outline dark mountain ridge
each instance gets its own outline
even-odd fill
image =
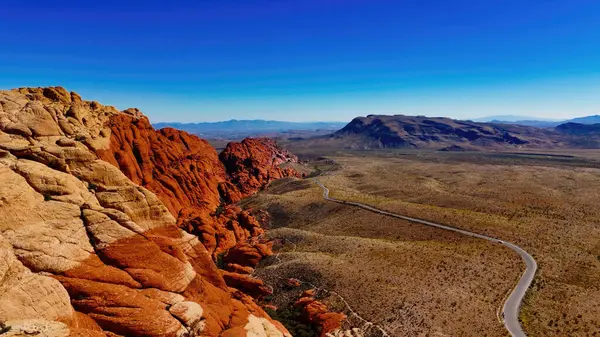
[[[364,145],[370,148],[414,148],[437,147],[455,145],[490,147],[507,146],[523,146],[532,144],[549,147],[552,143],[545,139],[548,132],[546,130],[515,125],[509,125],[460,121],[442,117],[434,117],[395,115],[391,116],[381,115],[370,115],[366,117],[357,117],[343,128],[332,135],[333,138],[345,138],[351,143]]]
[[[330,136],[318,140],[322,145],[328,143],[337,147],[364,149],[389,148],[460,148],[465,150],[515,148],[600,148],[600,124],[594,125],[588,125],[573,123],[563,124],[555,128],[540,128],[519,125],[495,123],[483,123],[455,120],[443,117],[410,116],[400,115],[369,115],[365,117],[358,117],[354,119],[344,127]]]
[[[587,136],[596,135],[600,135],[600,123],[596,124],[588,124],[572,123],[568,123],[562,124],[556,127],[557,131],[564,134],[575,135],[583,135]]]

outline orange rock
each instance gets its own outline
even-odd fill
[[[249,195],[267,186],[273,180],[285,177],[294,176],[299,176],[297,172],[290,168],[284,168],[281,165],[287,162],[297,162],[297,157],[282,148],[274,141],[268,138],[247,138],[240,142],[230,142],[219,156],[224,165],[231,182],[238,187],[243,196]],[[230,199],[234,203],[240,199]]]
[[[259,244],[240,243],[228,250],[226,254],[224,255],[223,260],[226,263],[232,263],[253,268],[265,257],[272,255],[272,252],[267,245],[258,243]]]
[[[304,291],[301,296],[302,298],[307,297],[308,297],[312,298],[316,296],[316,289],[310,289],[305,291]]]
[[[290,287],[297,288],[301,286],[301,281],[300,281],[297,279],[293,278],[289,278],[287,281],[287,285]]]
[[[251,296],[255,298],[261,298],[272,293],[272,290],[264,284],[264,283],[261,279],[255,278],[250,275],[237,273],[221,270],[221,273],[226,283],[231,287],[238,289]]]
[[[226,266],[226,270],[236,273],[245,274],[252,274],[255,268],[243,266],[233,263],[228,263]]]
[[[325,337],[330,332],[341,328],[342,322],[347,318],[343,313],[331,312],[325,304],[315,299],[316,292],[315,288],[310,290],[304,291],[300,299],[294,305],[302,309],[305,319],[312,324],[317,325],[321,327],[321,332],[320,337]]]
[[[216,151],[208,142],[188,133],[170,128],[154,130],[147,118],[126,114],[120,114],[110,118],[109,125],[112,132],[110,140],[110,149],[97,151],[100,158],[116,166],[135,183],[146,187],[155,193],[176,218],[182,209],[190,207],[204,206],[213,212],[221,203],[218,188],[219,183],[226,180],[224,169],[219,161]]]

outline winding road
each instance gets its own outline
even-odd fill
[[[389,212],[367,205],[361,203],[336,199],[329,196],[329,189],[322,184],[319,180],[315,180],[316,184],[320,186],[323,190],[323,198],[330,201],[342,204],[356,206],[376,213],[409,221],[425,225],[455,232],[465,235],[501,244],[511,249],[521,256],[527,266],[519,281],[505,302],[502,309],[502,317],[504,325],[512,337],[525,337],[526,335],[522,329],[519,320],[519,315],[520,307],[528,289],[533,281],[537,268],[537,264],[534,258],[528,253],[517,245],[499,239],[457,228],[439,224],[420,219],[405,216]]]

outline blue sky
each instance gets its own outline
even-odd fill
[[[580,0],[442,0],[386,1],[380,0],[216,1],[97,1],[87,4],[81,1],[33,1],[4,2],[0,11],[0,29],[4,32],[0,48],[0,88],[59,85],[78,92],[85,97],[122,108],[139,107],[154,121],[208,121],[257,118],[297,121],[346,121],[356,116],[374,113],[395,113],[472,118],[489,115],[514,114],[554,118],[564,118],[600,113],[600,1]]]

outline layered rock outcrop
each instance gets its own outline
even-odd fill
[[[239,244],[258,244],[259,226],[237,208],[223,205],[221,191],[228,191],[231,201],[250,191],[230,182],[225,169],[207,143],[193,136],[171,129],[154,131],[144,116],[136,110],[119,111],[115,108],[88,101],[59,87],[0,91],[0,250],[0,322],[7,335],[39,334],[51,336],[85,335],[192,336],[286,336],[288,332],[258,307],[248,294],[228,286],[212,258]],[[233,236],[227,245],[211,242],[210,237],[218,238]],[[216,229],[203,237],[202,225]],[[232,259],[227,264],[246,266]]]
[[[330,311],[326,305],[315,298],[316,294],[316,290],[314,289],[303,292],[300,299],[294,305],[302,310],[304,315],[304,319],[311,323],[311,324],[319,326],[321,331],[320,337],[328,337],[333,335],[337,335],[341,331],[342,323],[346,318],[345,314]]]
[[[230,143],[219,157],[208,142],[186,132],[170,128],[154,130],[147,118],[134,108],[110,117],[106,125],[111,130],[109,145],[96,151],[98,157],[116,166],[135,183],[145,187],[155,193],[176,219],[178,227],[198,237],[215,261],[221,261],[225,255],[226,263],[219,267],[225,269],[222,275],[229,286],[242,290],[256,297],[267,295],[269,290],[262,281],[249,276],[261,258],[272,254],[269,244],[261,242],[260,238],[264,232],[259,222],[246,211],[230,204],[267,186],[273,179],[298,175],[292,168],[283,168],[282,164],[298,161],[296,157],[268,138],[250,139]]]
[[[219,156],[224,165],[231,182],[241,191],[241,196],[245,196],[253,193],[260,189],[264,188],[271,180],[292,176],[297,176],[297,174],[291,167],[283,167],[282,164],[293,162],[297,162],[297,157],[286,150],[278,146],[272,139],[266,138],[247,138],[240,142],[231,142]],[[231,201],[237,201],[235,196],[230,196]]]

